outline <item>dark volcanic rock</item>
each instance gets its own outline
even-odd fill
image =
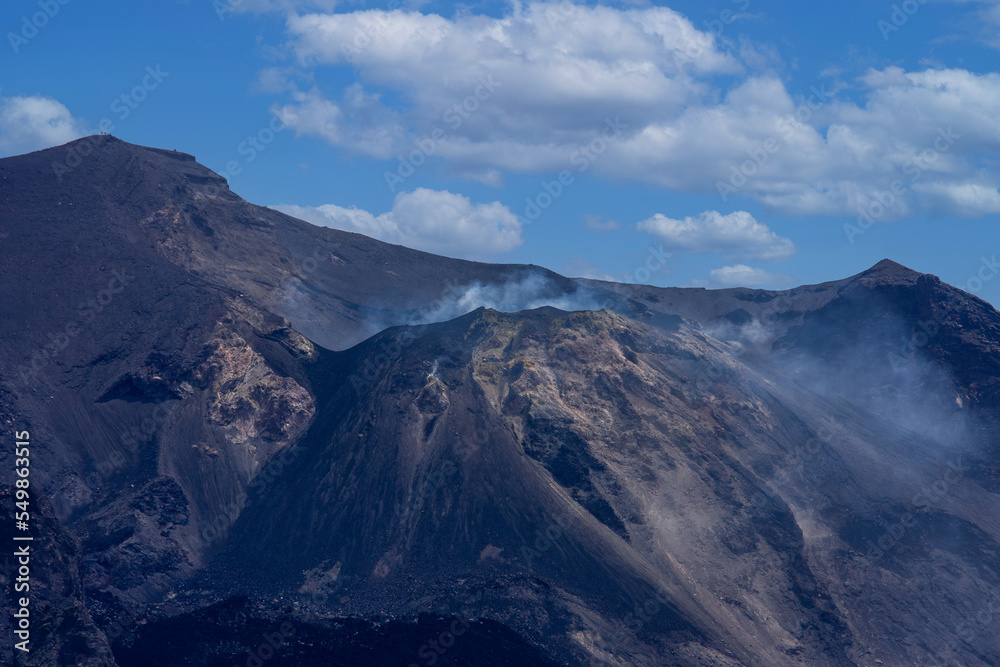
[[[443,258],[302,222],[243,201],[190,156],[93,136],[87,158],[67,174],[52,171],[66,147],[0,160],[0,281],[0,418],[6,431],[31,429],[35,526],[40,538],[33,601],[35,650],[16,664],[248,664],[423,664],[807,665],[999,664],[1000,516],[1000,316],[991,306],[936,279],[887,261],[851,279],[784,291],[667,289],[571,280],[535,267],[479,264]],[[581,310],[457,311],[454,298],[473,282],[496,287],[527,280],[536,289],[531,300]],[[13,448],[0,448],[3,488],[13,483]]]

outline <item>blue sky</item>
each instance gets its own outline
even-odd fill
[[[229,179],[232,189],[254,203],[279,207],[305,219],[448,255],[492,261],[536,263],[568,275],[632,280],[653,249],[672,253],[664,268],[639,277],[654,285],[787,287],[847,277],[888,257],[1000,304],[1000,281],[992,259],[1000,253],[998,154],[1000,150],[1000,4],[997,0],[809,3],[752,0],[669,3],[483,3],[232,0],[148,3],[16,0],[0,7],[0,156],[56,145],[96,131],[104,118],[114,125],[113,134],[132,143],[184,150]]]

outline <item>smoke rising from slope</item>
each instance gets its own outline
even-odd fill
[[[706,334],[720,341],[738,341],[745,340],[756,345],[770,345],[780,334],[780,330],[771,323],[762,322],[759,318],[753,317],[748,322],[741,324],[726,323],[707,326],[701,326],[701,330]]]
[[[551,277],[536,271],[522,271],[508,275],[507,280],[485,282],[477,280],[461,285],[447,284],[440,296],[430,303],[416,303],[408,309],[395,306],[369,307],[364,310],[364,326],[357,336],[342,338],[334,349],[344,349],[393,326],[415,326],[448,321],[469,313],[481,307],[509,313],[534,309],[547,306],[567,311],[599,311],[606,306],[594,290],[574,284],[570,288],[557,284]],[[300,291],[285,295],[285,305],[293,303],[309,308],[310,296]]]
[[[598,310],[602,308],[595,295],[586,289],[578,288],[573,293],[565,293],[552,280],[538,273],[530,273],[519,279],[512,279],[500,284],[486,284],[476,281],[463,286],[450,286],[443,296],[430,306],[421,310],[411,318],[408,324],[424,324],[450,320],[483,307],[505,312],[515,312],[548,306],[567,311]]]
[[[838,339],[836,335],[822,347],[807,347],[800,341],[783,338],[789,332],[772,317],[762,320],[756,317],[740,324],[727,323],[702,327],[706,334],[722,341],[734,341],[765,353],[774,369],[821,395],[846,399],[894,425],[902,434],[917,433],[936,441],[942,458],[955,451],[966,451],[973,446],[975,427],[969,420],[967,397],[961,395],[957,382],[942,364],[932,359],[927,348],[919,345],[910,347],[906,357],[901,355],[899,341],[908,341],[914,334],[910,325],[899,315],[884,313],[878,328],[863,335],[852,333]],[[925,336],[932,343],[935,337]]]

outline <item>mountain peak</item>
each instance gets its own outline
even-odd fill
[[[912,270],[890,259],[887,258],[882,260],[872,267],[868,272],[877,271],[892,271],[896,272],[900,271],[911,272]]]
[[[866,285],[906,285],[915,284],[918,279],[925,274],[918,272],[889,259],[883,259],[871,268],[854,277],[860,280]]]
[[[96,151],[105,152],[117,150],[133,154],[147,152],[176,158],[186,161],[195,161],[196,158],[192,155],[172,149],[165,149],[130,143],[110,134],[96,134],[82,137],[58,146],[36,152],[41,153],[53,152],[60,153],[76,152],[82,155],[87,155]]]
[[[22,188],[42,187],[58,200],[78,202],[92,195],[96,185],[109,200],[124,199],[134,203],[145,200],[150,205],[161,203],[165,193],[199,192],[227,198],[231,196],[226,179],[198,162],[193,155],[175,150],[149,147],[129,143],[111,135],[91,135],[57,146],[27,154],[0,159],[0,173]]]

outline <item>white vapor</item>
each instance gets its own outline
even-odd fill
[[[598,310],[602,308],[596,297],[587,290],[581,289],[569,294],[563,293],[546,277],[536,273],[532,273],[520,279],[510,280],[501,284],[486,284],[476,281],[464,286],[449,288],[442,297],[429,307],[418,312],[409,324],[423,324],[450,320],[483,307],[505,312],[516,312],[548,306],[567,311]]]

